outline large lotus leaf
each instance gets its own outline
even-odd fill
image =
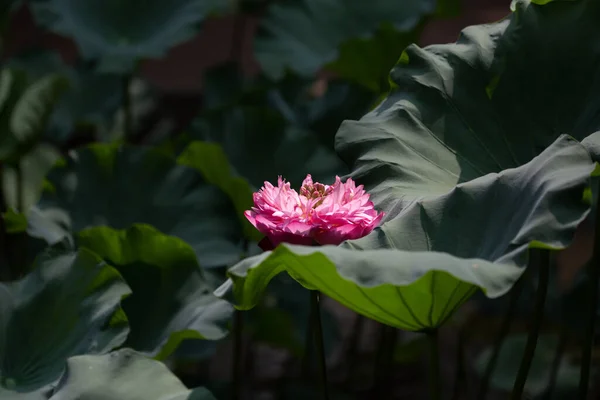
[[[67,363],[67,372],[56,389],[50,400],[145,400],[149,399],[158,400],[215,400],[214,396],[207,390],[203,388],[189,390],[165,365],[160,362],[149,359],[130,349],[123,349],[103,356],[79,356],[70,358]]]
[[[141,59],[161,57],[173,46],[189,39],[197,33],[199,24],[210,11],[227,4],[222,0],[174,0],[166,2],[161,0],[88,0],[83,2],[78,0],[34,0],[32,5],[34,14],[38,22],[55,32],[72,38],[77,44],[84,58],[100,61],[99,68],[105,72],[127,73],[133,71],[137,61]]]
[[[334,60],[337,55],[338,47],[345,41],[353,38],[369,36],[384,22],[390,22],[397,28],[404,31],[414,28],[422,17],[433,12],[435,8],[435,0],[407,0],[400,2],[393,0],[379,1],[376,5],[362,0],[301,0],[270,4],[266,17],[262,20],[255,44],[255,54],[265,73],[274,78],[282,77],[286,69],[290,69],[300,74],[311,75],[324,65]]]
[[[390,77],[394,86],[388,97],[361,121],[344,123],[338,132],[336,148],[343,159],[353,166],[353,176],[369,187],[375,202],[389,212],[388,219],[394,218],[407,205],[419,198],[444,194],[453,189],[456,184],[492,173],[520,166],[529,161],[555,140],[561,134],[566,133],[580,140],[600,129],[600,116],[597,112],[600,77],[597,67],[600,56],[597,40],[600,36],[600,26],[596,23],[600,13],[600,4],[592,0],[553,2],[542,6],[523,1],[517,2],[517,10],[509,17],[497,23],[465,28],[456,44],[435,45],[422,49],[414,45],[405,50]]]
[[[146,223],[152,225],[164,233],[181,238],[193,247],[202,267],[223,266],[238,260],[241,253],[242,229],[230,199],[217,187],[206,183],[201,174],[193,169],[176,164],[173,159],[153,149],[110,145],[93,145],[70,153],[66,159],[51,170],[47,178],[50,184],[43,193],[37,210],[66,234],[70,232],[76,233],[90,227],[105,225],[117,229],[124,229],[136,223]]]
[[[408,330],[420,330],[440,325],[456,307],[466,300],[479,286],[491,296],[497,296],[503,293],[503,283],[520,275],[520,268],[511,265],[499,266],[484,260],[474,259],[460,259],[443,253],[429,252],[408,252],[396,250],[359,251],[336,246],[310,247],[281,244],[277,249],[242,261],[228,271],[230,279],[214,292],[221,297],[232,293],[238,309],[250,309],[257,304],[271,279],[276,275],[285,271],[308,289],[317,289],[355,311],[385,324]],[[434,265],[439,266],[435,271],[430,268]]]
[[[542,6],[520,0],[513,15],[499,22],[465,29],[456,44],[430,46],[424,49],[413,46],[406,49],[390,76],[394,86],[387,99],[359,122],[346,122],[336,136],[338,153],[353,167],[352,175],[368,188],[377,207],[387,212],[383,226],[355,245],[362,248],[393,248],[417,251],[442,251],[464,258],[479,257],[491,260],[513,260],[523,265],[526,246],[538,247],[541,241],[559,250],[569,244],[577,225],[587,214],[590,208],[581,202],[581,189],[588,184],[593,165],[586,147],[597,160],[600,137],[600,116],[597,112],[600,84],[597,66],[600,56],[597,40],[600,36],[600,3],[592,1],[554,2]],[[564,136],[557,138],[563,132],[583,141],[584,147]],[[539,158],[520,168],[542,152]]]
[[[56,381],[63,372],[66,359],[74,355],[107,352],[119,345],[125,340],[128,330],[127,320],[119,305],[123,297],[131,292],[116,270],[108,266],[97,256],[87,250],[82,249],[75,253],[65,253],[53,249],[38,258],[36,268],[22,280],[0,285],[0,387],[7,392],[34,392]]]
[[[307,173],[311,173],[314,179],[320,181],[331,181],[334,176],[346,172],[345,167],[333,150],[324,146],[316,136],[307,129],[288,124],[281,114],[270,108],[257,106],[258,107],[239,107],[224,113],[219,113],[196,121],[192,135],[202,140],[214,141],[220,144],[236,172],[245,178],[255,187],[261,187],[265,180],[274,181],[280,174],[295,185],[300,185]]]
[[[584,146],[568,136],[561,136],[556,142],[528,164],[496,174],[490,174],[457,186],[447,194],[415,202],[403,210],[398,217],[388,222],[363,239],[347,242],[345,248],[327,247],[318,248],[295,246],[282,247],[272,252],[244,260],[229,270],[230,280],[216,292],[223,296],[233,283],[233,294],[238,306],[243,309],[253,307],[274,275],[285,270],[306,287],[318,289],[352,309],[380,322],[407,330],[419,330],[437,327],[479,287],[490,297],[497,297],[507,292],[521,274],[528,261],[528,248],[535,247],[560,249],[568,245],[577,226],[590,210],[590,204],[583,199],[591,184],[591,175],[600,173]]]
[[[85,230],[78,235],[78,241],[81,246],[89,248],[117,269],[131,288],[133,294],[123,301],[123,308],[128,317],[130,328],[130,332],[124,345],[149,355],[163,359],[175,350],[183,339],[204,339],[215,340],[223,338],[227,332],[225,325],[230,321],[233,308],[230,304],[214,296],[199,266],[193,249],[181,239],[163,234],[148,225],[135,225],[129,229],[120,231],[105,227],[96,227]]]

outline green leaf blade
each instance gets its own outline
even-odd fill
[[[129,320],[130,332],[124,345],[158,359],[163,359],[170,355],[185,339],[218,340],[226,336],[228,332],[226,328],[233,310],[230,304],[214,296],[197,262],[195,253],[191,247],[180,239],[165,235],[150,226],[137,224],[126,230],[116,230],[106,227],[89,228],[79,233],[77,239],[79,245],[89,248],[116,268],[131,288],[133,294],[123,301],[123,308]]]
[[[81,248],[77,253],[48,252],[39,258],[35,270],[20,281],[0,285],[1,306],[0,319],[0,386],[27,392],[34,391],[54,382],[62,374],[65,360],[72,355],[106,352],[122,344],[128,334],[128,325],[122,317],[119,324],[111,323],[114,315],[120,311],[121,299],[129,294],[130,290],[116,270],[106,265],[94,254]]]

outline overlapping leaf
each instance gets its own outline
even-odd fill
[[[123,309],[127,315],[130,326],[130,332],[124,345],[143,353],[163,360],[176,349],[183,340],[188,339],[218,340],[227,334],[226,325],[230,319],[233,308],[230,304],[214,296],[199,266],[193,249],[180,239],[165,235],[150,226],[142,225],[135,225],[127,230],[119,231],[105,227],[88,228],[77,236],[80,245],[90,249],[112,265],[118,270],[132,290],[132,295],[123,301]]]
[[[307,173],[312,173],[315,179],[329,181],[336,175],[345,172],[344,165],[332,150],[322,145],[316,135],[304,128],[288,124],[280,114],[267,107],[241,107],[197,121],[195,128],[195,137],[220,143],[234,168],[255,187],[261,187],[265,180],[274,181],[279,174],[299,185]]]
[[[202,267],[223,266],[238,260],[242,250],[242,229],[230,199],[218,188],[207,183],[197,171],[177,164],[170,158],[160,152],[144,148],[107,145],[94,145],[74,151],[48,174],[49,184],[35,210],[37,225],[32,222],[30,231],[32,235],[50,235],[52,241],[58,237],[79,232],[93,226],[106,226],[122,230],[136,223],[144,223],[152,225],[162,232],[182,239],[192,246]]]
[[[40,257],[34,271],[21,280],[10,284],[0,284],[0,386],[7,396],[12,392],[35,392],[54,382],[61,376],[67,358],[78,354],[96,354],[106,352],[123,343],[128,332],[127,320],[119,306],[122,297],[131,292],[116,270],[108,266],[94,254],[86,250],[80,250],[74,254],[51,251]]]
[[[179,164],[188,166],[197,169],[205,178],[210,183],[218,187],[231,198],[233,202],[244,229],[245,234],[248,239],[258,241],[262,239],[262,235],[250,224],[243,214],[247,210],[253,206],[252,190],[248,182],[241,177],[233,175],[227,158],[221,147],[215,143],[208,143],[195,141],[190,144],[179,156],[177,160]]]
[[[421,18],[435,10],[435,0],[387,1],[380,1],[376,5],[360,0],[303,0],[271,4],[261,25],[255,43],[255,54],[265,73],[274,78],[281,78],[287,68],[300,74],[311,75],[324,65],[334,60],[337,56],[338,47],[347,40],[371,35],[384,22],[391,22],[394,27],[402,31],[408,31],[415,27]]]

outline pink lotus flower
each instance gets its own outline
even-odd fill
[[[265,237],[259,245],[265,250],[271,250],[281,242],[304,245],[337,245],[346,240],[360,238],[371,232],[380,222],[384,214],[376,211],[362,185],[357,187],[352,179],[348,179],[344,184],[338,176],[333,186],[312,182],[311,174],[306,176],[299,193],[290,188],[290,184],[279,176],[277,188],[267,181],[253,196],[255,206],[245,212],[247,218]]]

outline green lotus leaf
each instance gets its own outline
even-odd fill
[[[70,358],[67,363],[67,372],[49,400],[77,400],[81,399],[92,400],[145,400],[149,399],[162,400],[216,400],[214,396],[207,390],[203,388],[189,390],[163,363],[149,359],[130,349],[123,349],[105,355],[97,356],[91,356],[83,355]]]
[[[123,301],[123,309],[128,316],[130,331],[124,346],[129,347],[148,355],[163,359],[173,352],[183,339],[202,339],[215,340],[223,338],[227,333],[226,324],[230,321],[233,309],[230,304],[214,296],[199,266],[193,249],[181,239],[166,235],[147,225],[135,225],[126,230],[116,230],[106,227],[98,227],[86,229],[77,235],[79,245],[90,249],[116,268],[131,288],[133,294]]]
[[[319,290],[357,312],[382,323],[403,329],[416,331],[439,327],[451,314],[479,288],[492,298],[504,295],[521,275],[528,261],[528,250],[533,247],[560,249],[568,245],[577,226],[590,213],[590,205],[584,201],[584,193],[590,189],[592,178],[600,173],[584,146],[570,137],[561,136],[556,142],[528,164],[496,174],[489,174],[457,186],[446,194],[416,201],[409,205],[396,217],[362,239],[347,242],[343,247],[325,247],[281,246],[273,251],[241,261],[228,271],[230,279],[215,292],[224,297],[231,289],[236,306],[245,310],[256,305],[270,280],[278,273],[285,271],[307,288]],[[595,135],[600,140],[600,132]]]
[[[21,280],[10,283],[0,283],[0,386],[9,397],[11,392],[24,393],[33,392],[32,396],[59,378],[63,372],[66,359],[75,355],[104,353],[122,344],[128,334],[128,322],[120,307],[121,299],[131,292],[116,270],[108,266],[96,255],[83,248],[72,254],[51,249],[37,259],[36,267],[31,273]]]
[[[47,178],[49,182],[36,209],[36,221],[46,219],[42,232],[52,233],[54,239],[62,229],[63,234],[76,233],[93,226],[106,226],[117,229],[125,229],[136,223],[144,223],[152,225],[162,232],[182,239],[192,246],[202,267],[211,267],[227,265],[239,260],[243,238],[241,226],[230,199],[218,188],[207,183],[197,171],[177,164],[169,157],[152,149],[123,146],[95,144],[72,152],[51,170]],[[38,230],[33,225],[30,230],[32,235]]]
[[[380,1],[375,8],[373,4],[359,0],[335,0],[331,1],[311,0],[302,0],[270,4],[266,17],[262,20],[255,42],[255,55],[265,73],[273,78],[281,78],[287,68],[302,75],[312,75],[323,66],[337,58],[338,47],[347,40],[371,35],[384,22],[388,22],[401,31],[408,31],[414,28],[422,17],[435,12],[435,0],[407,0],[400,2],[392,0]]]
[[[562,249],[570,244],[576,227],[589,213],[590,176],[596,174],[594,161],[599,160],[600,120],[598,112],[600,81],[595,79],[600,53],[596,43],[600,36],[600,3],[585,1],[558,1],[539,6],[524,0],[517,2],[515,12],[500,22],[466,28],[455,44],[435,45],[422,49],[414,45],[406,49],[390,76],[393,86],[388,98],[358,122],[344,122],[336,137],[336,150],[352,168],[352,176],[367,187],[377,208],[387,213],[381,227],[351,246],[363,249],[387,248],[415,251],[439,251],[465,258],[481,258],[496,262],[525,266],[529,247]]]
[[[492,263],[477,259],[463,260],[443,253],[429,252],[409,252],[394,250],[361,251],[333,246],[311,247],[291,245],[280,245],[276,250],[243,260],[228,270],[230,279],[214,292],[219,296],[227,296],[230,290],[238,309],[251,309],[257,304],[271,279],[280,272],[286,272],[308,289],[316,289],[357,312],[377,321],[406,330],[419,330],[438,326],[449,316],[456,306],[465,300],[479,287],[484,288],[490,296],[497,296],[502,293],[502,282],[520,275],[520,269],[512,265],[501,269]],[[439,270],[431,270],[430,265],[440,265]]]
[[[143,1],[91,0],[83,2],[76,0],[33,0],[32,9],[38,23],[55,32],[71,38],[75,41],[83,57],[87,59],[99,60],[99,69],[104,72],[131,73],[140,59],[161,57],[173,46],[191,38],[197,33],[199,24],[213,9],[228,5],[222,0],[175,0],[167,2],[160,0]]]

